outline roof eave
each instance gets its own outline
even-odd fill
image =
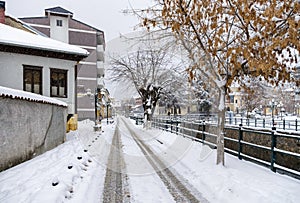
[[[20,45],[11,44],[0,42],[0,51],[5,52],[20,54],[31,55],[45,57],[61,59],[68,60],[76,61],[80,61],[88,56],[88,54],[77,53],[71,52],[67,52],[56,50],[58,51],[53,50],[36,47],[28,47]]]

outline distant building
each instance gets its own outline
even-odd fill
[[[236,88],[232,88],[232,92],[230,93],[229,94],[225,101],[226,109],[228,111],[233,111],[233,112],[238,114],[241,113],[242,107],[242,99],[243,93]]]
[[[51,8],[45,9],[45,16],[39,17],[33,17],[19,18],[23,21],[40,32],[43,33],[49,37],[63,42],[78,46],[89,51],[89,56],[78,64],[75,74],[76,78],[77,94],[77,108],[78,119],[93,118],[95,117],[95,107],[94,100],[91,100],[90,97],[86,96],[87,90],[89,89],[98,93],[104,86],[104,57],[105,45],[104,32],[98,29],[77,20],[73,18],[73,13],[60,7]]]

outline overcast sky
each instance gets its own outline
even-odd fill
[[[152,0],[4,0],[6,3],[6,13],[11,15],[15,17],[29,17],[44,16],[44,9],[60,6],[69,11],[73,13],[73,18],[83,22],[104,31],[105,33],[105,37],[107,42],[112,39],[118,37],[120,33],[125,34],[134,31],[134,27],[138,22],[137,18],[133,16],[123,14],[121,10],[132,8],[145,8],[152,4]]]

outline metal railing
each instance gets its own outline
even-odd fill
[[[299,131],[300,129],[300,119],[286,119],[283,117],[272,117],[255,118],[233,117],[227,117],[229,116],[225,117],[225,125],[235,126],[239,126],[241,123],[243,126],[254,127],[265,128],[272,129],[272,127],[276,127],[278,129],[288,130]],[[206,123],[217,124],[217,114],[186,114],[188,115],[184,115],[158,116],[157,117],[161,118],[174,120],[187,121],[200,122],[205,121]]]
[[[300,124],[299,120],[295,119],[294,120],[282,118],[283,119],[275,118],[240,118],[232,117],[234,118],[226,117],[226,124],[229,125],[237,125],[242,124],[249,127],[255,127],[270,128],[275,127],[278,129],[289,130],[293,130],[298,131],[300,126],[298,125]]]
[[[292,132],[280,132],[276,127],[266,130],[248,127],[247,122],[241,122],[238,126],[230,125],[226,126],[225,130],[232,130],[237,132],[238,134],[237,138],[230,137],[225,134],[225,152],[229,153],[236,156],[240,159],[248,160],[270,168],[274,172],[278,172],[290,175],[299,179],[300,179],[300,135]],[[166,117],[153,117],[152,126],[156,128],[178,134],[185,137],[195,140],[208,145],[216,149],[216,142],[210,140],[216,139],[217,135],[206,130],[211,126],[216,127],[216,124],[210,120],[187,119]],[[261,143],[254,143],[243,139],[245,134],[250,133],[256,136],[263,136],[270,144],[267,146]],[[290,142],[296,143],[296,152],[289,151],[286,149],[281,149],[278,146],[278,140],[280,140],[281,145],[284,145],[284,139],[294,140]],[[260,151],[261,156],[254,155],[250,153],[251,149],[256,149],[254,151]],[[291,163],[285,163],[283,165],[281,161],[285,159],[292,160]],[[293,166],[289,165],[293,163]]]

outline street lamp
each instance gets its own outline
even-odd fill
[[[108,109],[110,105],[110,101],[107,101],[106,104],[107,108],[107,112],[106,110],[107,114],[107,124],[109,124],[108,117],[109,116]]]
[[[300,115],[299,114],[299,110],[300,104],[298,102],[295,106],[296,110],[296,116]]]
[[[274,100],[273,98],[270,103],[269,103],[271,107],[271,112],[272,110],[271,114],[272,112],[272,124],[274,127],[274,109],[277,105],[277,101],[276,103]]]
[[[283,109],[283,104],[281,100],[278,105],[278,106],[280,110],[281,121],[283,118],[283,114],[285,111],[284,107]]]

